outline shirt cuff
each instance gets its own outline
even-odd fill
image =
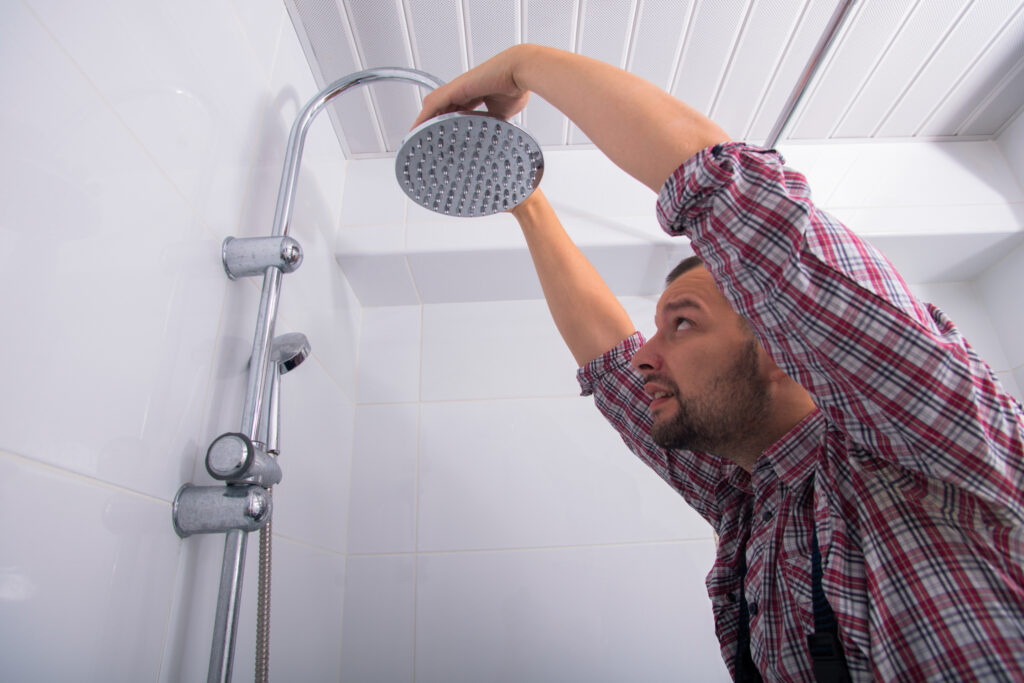
[[[608,374],[629,366],[633,356],[645,342],[643,335],[639,332],[635,332],[608,351],[578,369],[577,374],[577,379],[581,388],[581,396],[593,395],[595,386]]]
[[[782,157],[774,150],[766,150],[751,146],[743,142],[728,142],[705,148],[687,160],[670,175],[660,191],[657,202],[657,216],[664,232],[674,236],[690,236],[688,229],[693,221],[711,208],[710,200],[719,189],[733,182],[737,174],[742,173],[742,167],[749,162],[783,165]]]

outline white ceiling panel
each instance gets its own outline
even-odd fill
[[[528,0],[525,5],[523,41],[570,51],[574,50],[577,30],[579,0]],[[568,120],[559,111],[542,99],[534,97],[523,112],[522,123],[542,146],[561,146],[566,144],[567,138]]]
[[[756,109],[750,103],[760,101],[766,92],[787,45],[787,38],[792,34],[804,7],[804,0],[755,0],[745,22],[736,48],[729,60],[722,84],[708,110],[710,115],[732,138],[741,139],[752,121]]]
[[[409,36],[400,0],[348,0],[349,14],[352,24],[362,28],[356,35],[357,49],[363,64],[374,65],[412,65]],[[368,86],[387,150],[396,148],[420,109],[420,100],[416,88],[403,83],[394,82]]]
[[[1007,75],[1005,83],[991,99],[986,103],[984,107],[960,132],[964,135],[973,135],[990,137],[999,135],[1003,129],[1012,119],[1020,107],[1020,93],[1024,92],[1024,59]]]
[[[708,112],[720,85],[730,58],[733,53],[738,34],[751,7],[750,0],[698,0],[686,39],[672,94],[703,112]]]
[[[461,0],[416,0],[405,3],[414,61],[416,68],[432,74],[446,82],[468,69],[468,57]]]
[[[631,38],[636,8],[636,0],[581,0],[581,5],[576,52],[619,67],[625,66],[628,45]],[[569,123],[569,144],[589,144],[589,139],[575,124]]]
[[[999,133],[1024,107],[1024,0],[856,0],[789,120],[785,106],[801,79],[834,12],[848,0],[284,0],[317,82],[321,87],[352,72],[378,66],[413,66],[448,80],[511,45],[525,41],[573,50],[631,70],[714,117],[734,138],[762,143],[775,123],[788,120],[782,140],[867,139],[871,138],[984,139]],[[420,92],[406,83],[375,85],[340,97],[329,111],[348,157],[383,156],[395,147],[418,111]],[[546,148],[587,146],[587,138],[550,105],[535,97],[521,118]]]
[[[466,28],[468,38],[470,66],[474,66],[486,60],[506,48],[520,42],[520,3],[515,0],[464,0]]]
[[[938,46],[934,54],[875,133],[882,137],[907,137],[915,135],[961,82],[982,53],[987,49],[992,40],[1019,10],[1020,0],[982,0],[971,3],[957,23]]]
[[[805,105],[799,113],[791,135],[798,139],[826,139],[872,74],[877,72],[876,66],[918,0],[889,0],[885,2],[862,2],[857,5],[844,32],[837,37],[836,48],[810,93]]]
[[[1024,9],[1020,9],[1011,21],[1004,25],[958,84],[931,117],[920,129],[919,135],[938,135],[949,129],[958,131],[985,108],[990,97],[998,93],[1000,85],[1024,57]]]
[[[695,0],[639,0],[633,34],[631,49],[627,62],[627,69],[665,90],[671,89],[693,5]]]
[[[952,28],[966,8],[964,0],[931,0],[927,2],[919,2],[900,29],[896,39],[887,46],[882,57],[877,63],[871,76],[832,132],[833,136],[840,138],[868,138],[878,127],[885,116],[927,62],[935,47]]]
[[[836,10],[839,0],[807,0],[794,31],[787,39],[787,44],[767,90],[757,105],[753,108],[755,112],[753,122],[746,132],[737,131],[736,135],[743,139],[761,142],[767,138],[773,126],[779,118],[792,91],[799,82],[821,36],[825,31],[830,19]]]

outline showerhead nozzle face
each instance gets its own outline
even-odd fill
[[[396,156],[396,176],[401,187],[412,200],[430,210],[452,216],[483,216],[509,210],[528,196],[538,185],[543,173],[543,156],[539,144],[522,129],[497,117],[481,112],[456,112],[439,116],[420,125],[405,137]]]
[[[274,338],[271,349],[271,361],[277,365],[280,374],[285,374],[299,365],[308,357],[311,347],[307,337],[301,333],[287,333]]]

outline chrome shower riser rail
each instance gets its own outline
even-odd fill
[[[310,124],[331,100],[351,88],[381,80],[401,80],[433,89],[443,84],[439,79],[420,71],[398,67],[384,67],[357,72],[331,83],[306,104],[293,124],[288,140],[284,167],[279,188],[272,233],[272,237],[287,236],[298,182],[302,150]],[[230,531],[226,536],[208,680],[213,683],[230,681],[237,628],[237,621],[246,545],[246,532]],[[240,432],[257,441],[269,368],[269,359],[280,295],[282,272],[276,267],[268,267],[265,272],[252,350]]]

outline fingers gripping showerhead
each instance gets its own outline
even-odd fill
[[[539,144],[522,129],[497,117],[481,112],[456,112],[436,117],[413,129],[403,140],[396,157],[396,176],[401,187],[412,200],[430,210],[452,216],[483,216],[509,210],[529,196],[538,185],[543,173],[543,156]]]

